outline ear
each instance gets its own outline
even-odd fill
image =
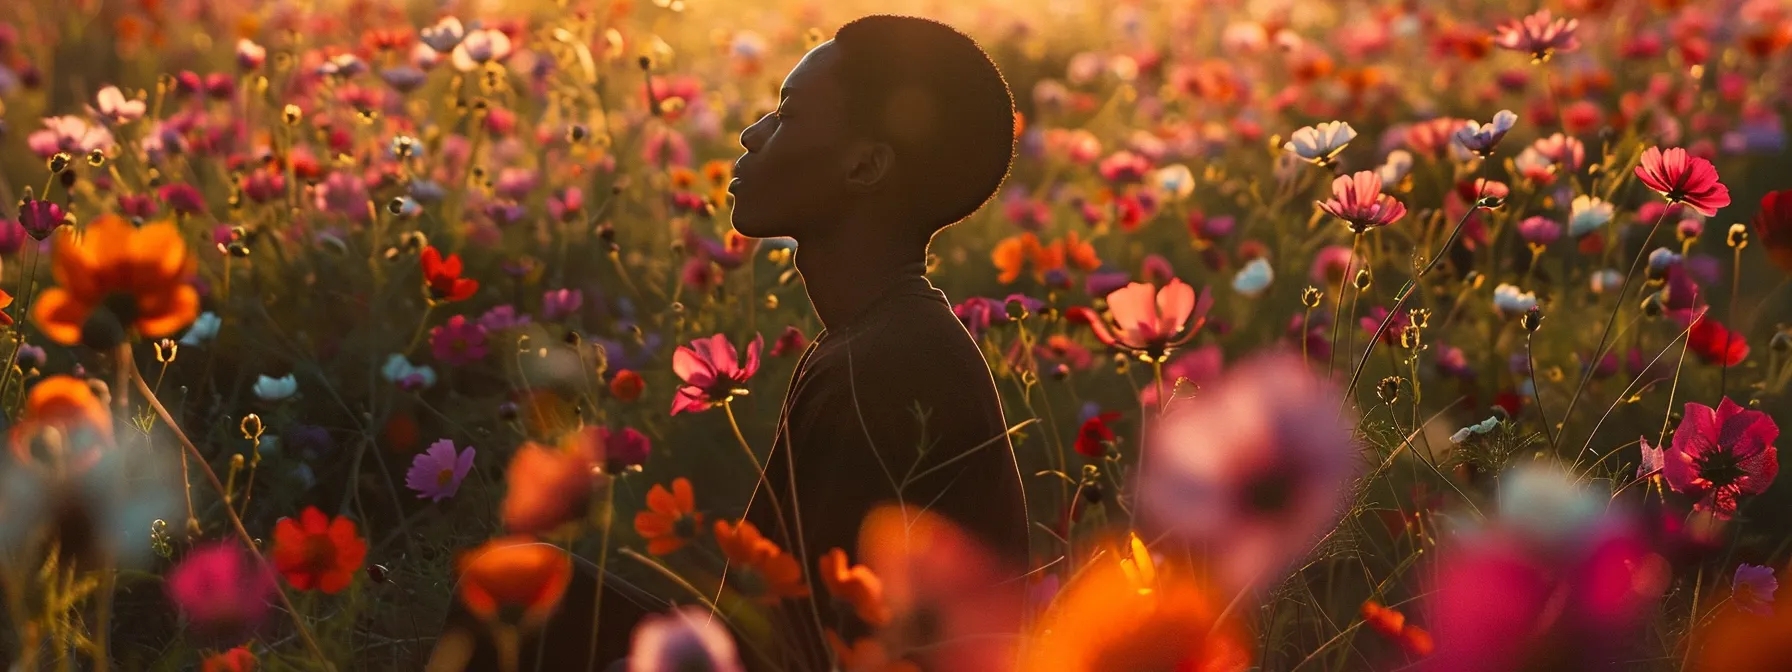
[[[846,182],[848,189],[860,193],[867,193],[877,189],[893,175],[895,159],[893,148],[889,144],[881,142],[863,141],[856,144],[848,154],[848,164]]]

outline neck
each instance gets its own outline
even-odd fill
[[[835,230],[843,234],[809,241],[799,241],[795,261],[811,303],[824,326],[841,326],[875,302],[893,284],[905,278],[919,277],[925,270],[926,242],[918,244],[887,235],[853,235],[849,232],[878,230],[877,228],[846,225]]]

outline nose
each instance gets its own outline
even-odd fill
[[[741,144],[749,152],[758,151],[763,145],[768,135],[772,115],[768,114],[742,131],[740,137]]]

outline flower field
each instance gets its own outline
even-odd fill
[[[1071,0],[842,2],[671,0],[12,0],[0,4],[0,389],[8,449],[0,458],[0,658],[19,670],[240,670],[697,670],[1792,670],[1792,486],[1778,478],[1778,422],[1792,416],[1792,145],[1792,0],[1561,0],[1517,5],[1479,0]],[[911,501],[864,514],[857,547],[802,549],[746,518],[774,458],[786,390],[823,330],[797,262],[806,246],[735,232],[730,188],[745,129],[779,110],[784,74],[856,16],[886,12],[933,17],[976,38],[1013,92],[1016,157],[993,199],[931,240],[924,269],[989,365],[1025,499],[1027,566],[1008,568],[974,531]],[[622,586],[657,606],[641,619],[607,619]]]

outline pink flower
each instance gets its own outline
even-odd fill
[[[1652,147],[1644,152],[1634,174],[1650,188],[1661,194],[1671,203],[1684,203],[1707,217],[1714,216],[1718,209],[1728,206],[1731,201],[1728,188],[1719,182],[1719,176],[1714,166],[1706,159],[1691,156],[1682,148],[1672,148],[1663,152],[1659,147]]]
[[[1356,272],[1365,267],[1364,259],[1359,256],[1353,259],[1350,247],[1334,245],[1321,249],[1315,256],[1309,275],[1310,281],[1323,287],[1336,287],[1344,278],[1353,277]]]
[[[722,333],[705,339],[696,339],[686,346],[678,347],[673,356],[673,370],[683,382],[677,391],[670,413],[674,415],[686,411],[701,411],[745,392],[742,386],[759,368],[763,337],[758,334],[749,345],[744,366],[739,362],[736,348]]]
[[[575,289],[561,289],[545,292],[543,296],[543,305],[542,309],[543,317],[548,320],[558,320],[574,314],[582,307],[583,299],[582,292]]]
[[[1777,424],[1764,412],[1746,409],[1725,397],[1717,409],[1693,402],[1686,403],[1684,417],[1664,455],[1663,475],[1673,490],[1699,498],[1694,509],[1712,511],[1718,518],[1727,519],[1735,514],[1739,497],[1764,492],[1778,473],[1777,450],[1772,444],[1778,433]]]
[[[1142,156],[1126,150],[1120,150],[1103,159],[1098,165],[1098,173],[1105,179],[1112,183],[1127,184],[1140,182],[1145,174],[1151,167],[1150,161]]]
[[[268,601],[276,588],[275,577],[232,543],[215,543],[196,548],[167,575],[166,587],[170,598],[198,631],[221,640],[240,640],[250,634],[263,619],[269,607]]]
[[[107,86],[99,91],[96,97],[99,114],[115,124],[127,123],[141,118],[146,113],[146,105],[144,101],[127,99],[120,89],[116,86]]]
[[[487,353],[487,335],[485,330],[479,323],[467,320],[465,316],[456,315],[446,323],[431,330],[430,343],[434,356],[445,363],[457,366],[475,363],[483,359]]]
[[[1555,242],[1560,238],[1562,231],[1561,225],[1548,217],[1540,216],[1533,216],[1522,221],[1518,226],[1519,235],[1528,243],[1545,246]]]
[[[703,608],[688,606],[664,615],[649,615],[641,620],[634,631],[627,666],[627,672],[658,672],[677,669],[697,669],[715,672],[740,672],[744,669],[729,631]]]
[[[65,152],[77,156],[84,155],[96,149],[109,149],[114,143],[114,138],[105,127],[89,123],[85,119],[75,116],[56,116],[43,119],[44,129],[31,133],[26,140],[28,145],[40,158],[47,158],[59,152]]]
[[[1112,326],[1089,308],[1079,306],[1069,309],[1067,316],[1070,320],[1089,324],[1096,337],[1106,345],[1132,351],[1161,362],[1170,349],[1187,342],[1199,331],[1212,304],[1210,290],[1203,289],[1198,298],[1193,288],[1177,279],[1173,279],[1160,290],[1149,283],[1131,283],[1107,295],[1108,311],[1112,318]]]
[[[1577,35],[1578,19],[1553,18],[1549,10],[1545,9],[1525,17],[1505,23],[1497,29],[1494,43],[1501,48],[1528,53],[1535,62],[1545,62],[1556,52],[1568,53],[1577,50],[1580,45]]]
[[[596,428],[596,444],[603,448],[606,467],[611,469],[642,466],[651,452],[651,443],[647,436],[635,429],[626,427],[616,431],[600,426]]]
[[[1139,485],[1141,516],[1163,531],[1199,549],[1204,544],[1218,555],[1212,559],[1220,577],[1236,589],[1277,579],[1284,564],[1305,553],[1338,518],[1358,461],[1349,420],[1339,416],[1340,393],[1336,386],[1311,372],[1296,353],[1259,355],[1239,365],[1192,398],[1172,403],[1159,423],[1148,431]]]
[[[802,331],[793,325],[788,325],[776,340],[770,354],[775,357],[800,354],[808,345],[808,341]]]
[[[406,476],[406,486],[417,492],[419,498],[427,498],[437,502],[455,495],[460,485],[472,468],[476,450],[470,446],[457,454],[454,444],[450,439],[443,439],[432,444],[426,451],[415,456]]]
[[[1361,171],[1349,176],[1340,176],[1333,181],[1333,199],[1317,204],[1325,212],[1344,221],[1353,232],[1360,234],[1370,229],[1388,225],[1402,218],[1406,212],[1405,206],[1391,196],[1381,193],[1382,184],[1379,175],[1372,171]]]

